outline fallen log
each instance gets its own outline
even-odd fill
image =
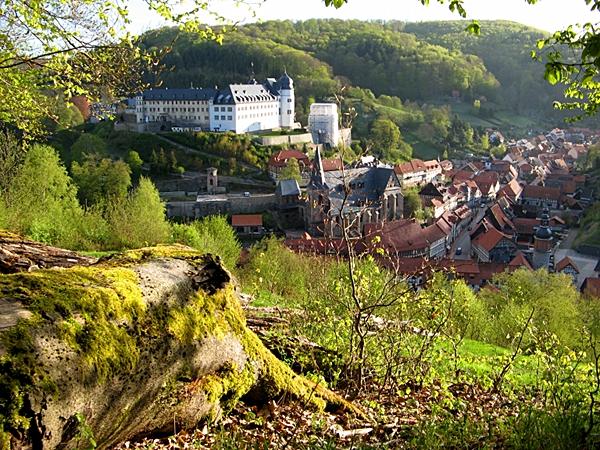
[[[217,259],[181,246],[162,246],[126,252],[94,263],[85,257],[78,260],[85,265],[72,266],[73,255],[42,246],[10,242],[11,248],[23,249],[29,255],[54,255],[28,260],[58,267],[30,271],[33,266],[18,262],[10,266],[13,273],[0,275],[0,318],[4,317],[4,328],[0,328],[0,448],[31,448],[70,449],[94,446],[106,448],[126,440],[193,427],[202,420],[215,419],[228,410],[243,396],[262,403],[274,398],[298,399],[317,408],[356,410],[340,397],[296,374],[265,348],[258,337],[248,329],[231,277]]]
[[[39,243],[34,241],[26,240],[14,234],[6,232],[0,230],[0,273],[14,273],[24,271],[29,271],[41,268],[60,267],[71,267],[75,265],[89,265],[97,261],[97,258],[86,257],[75,252],[54,247]]]

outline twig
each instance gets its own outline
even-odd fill
[[[514,362],[519,353],[521,349],[522,341],[525,333],[533,317],[536,308],[532,308],[532,310],[523,328],[519,337],[518,343],[516,348],[508,362],[504,365],[502,370],[499,375],[495,378],[492,390],[493,392],[497,392],[502,382],[504,377]]]

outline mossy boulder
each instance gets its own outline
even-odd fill
[[[215,420],[245,395],[257,401],[284,396],[301,400],[318,408],[352,408],[341,398],[297,375],[271,354],[248,328],[230,275],[217,259],[181,246],[160,246],[119,254],[90,265],[47,269],[0,275],[0,448],[105,448],[127,439],[194,426],[202,420]]]

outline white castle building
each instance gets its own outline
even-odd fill
[[[224,89],[201,88],[175,89],[152,89],[144,91],[129,101],[127,113],[135,115],[135,128],[139,131],[180,129],[201,131],[230,131],[241,133],[282,128],[295,128],[295,102],[293,80],[285,72],[279,79],[269,78],[263,83],[259,83],[254,80],[247,84],[231,84]]]

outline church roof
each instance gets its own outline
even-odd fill
[[[330,208],[337,211],[348,210],[355,208],[359,209],[378,202],[385,191],[389,188],[395,188],[400,189],[400,183],[392,168],[380,167],[362,167],[338,171],[323,172],[325,184],[329,189],[329,194]]]
[[[325,178],[322,159],[320,149],[318,146],[315,153],[310,181],[308,187],[310,189],[315,189],[319,190],[328,188],[326,183]]]

